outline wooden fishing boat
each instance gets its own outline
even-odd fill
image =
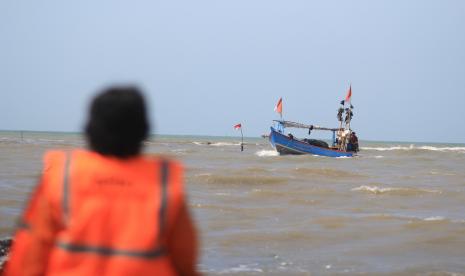
[[[278,123],[278,128],[271,127],[271,131],[269,135],[269,140],[271,144],[281,155],[288,154],[309,154],[333,157],[351,157],[357,152],[354,150],[349,150],[341,148],[341,144],[336,142],[336,138],[333,138],[333,144],[330,146],[325,142],[321,140],[309,139],[299,139],[291,135],[285,135],[284,130],[285,126],[296,125],[301,125],[297,128],[307,128],[313,130],[328,130],[333,131],[333,137],[336,137],[336,132],[345,131],[341,129],[335,129],[323,128],[316,126],[306,126],[298,123],[287,121],[274,121]]]
[[[345,100],[341,101],[341,106],[338,110],[337,116],[339,123],[339,128],[327,128],[314,125],[310,125],[289,121],[282,120],[282,98],[280,98],[274,110],[281,115],[281,120],[274,120],[276,126],[272,126],[269,136],[269,140],[272,146],[281,154],[309,154],[333,157],[352,157],[359,151],[358,138],[355,133],[351,128],[350,124],[353,116],[351,100],[352,91],[350,86]],[[332,142],[330,146],[325,141],[307,138],[301,139],[296,138],[289,131],[286,135],[285,128],[292,128],[307,129],[309,136],[313,130],[332,131]],[[345,118],[342,117],[345,112]]]

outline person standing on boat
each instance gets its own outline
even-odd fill
[[[359,151],[358,137],[356,136],[356,132],[352,132],[350,136],[348,145],[347,147],[348,151],[352,151],[357,152]]]
[[[141,154],[143,142],[147,137],[149,128],[144,100],[139,90],[133,87],[112,87],[97,96],[91,104],[89,120],[85,129],[90,150],[50,151],[45,154],[43,175],[23,215],[15,237],[10,257],[3,276],[18,275],[196,275],[197,247],[196,231],[190,216],[183,188],[183,168],[179,162],[158,156],[145,156]]]

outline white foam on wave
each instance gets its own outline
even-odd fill
[[[425,150],[429,151],[450,152],[461,152],[465,153],[465,147],[444,147],[424,146],[416,146],[412,144],[408,146],[401,146],[381,147],[361,147],[362,150],[386,151],[390,151],[401,150],[405,151],[414,150]]]
[[[52,139],[46,139],[40,138],[36,140],[38,140],[38,141],[42,142],[59,143],[63,143],[66,141],[64,140],[60,140],[62,139],[58,140]]]
[[[434,217],[429,217],[422,219],[425,221],[440,221],[445,220],[445,218],[441,216],[432,216]]]
[[[427,146],[423,146],[421,147],[417,147],[420,149],[435,151],[443,151],[441,152],[454,151],[465,152],[465,147],[437,147]]]
[[[12,143],[37,145],[56,144],[74,144],[74,142],[62,140],[63,139],[57,139],[29,138],[22,138],[24,139],[18,138],[12,138],[2,137],[1,139],[0,137],[0,142],[5,143]],[[83,142],[77,141],[81,143]]]
[[[414,192],[425,193],[441,193],[441,191],[436,190],[420,189],[416,189],[397,187],[386,187],[386,188],[375,186],[370,186],[364,185],[351,189],[351,191],[359,191],[370,192],[376,194],[380,194],[393,192],[398,193],[407,193],[411,192],[416,193]]]
[[[465,219],[455,219],[449,218],[442,216],[436,215],[438,216],[430,216],[424,217],[426,216],[412,215],[404,215],[394,214],[380,213],[378,214],[363,215],[359,217],[366,218],[380,218],[391,219],[408,220],[410,224],[411,223],[420,221],[427,222],[448,222],[461,224],[465,224]]]
[[[255,153],[255,154],[260,157],[268,157],[277,156],[280,154],[276,151],[272,150],[261,150]]]
[[[433,170],[429,172],[431,173],[429,174],[435,175],[450,176],[455,176],[456,174],[448,172],[442,172]]]
[[[409,146],[401,146],[383,147],[361,147],[362,150],[368,150],[385,151],[402,150],[411,150],[415,149],[414,145],[413,144]]]
[[[175,149],[171,150],[171,152],[176,153],[185,153],[189,150],[188,149],[184,149],[180,148],[182,149]]]
[[[336,159],[350,159],[354,157],[346,156],[338,156],[340,157],[336,157]]]
[[[432,217],[427,217],[422,219],[423,221],[434,222],[449,222],[459,224],[465,224],[465,219],[453,219],[441,216],[430,216]]]
[[[251,265],[247,265],[241,264],[239,265],[231,268],[225,269],[219,272],[221,274],[241,273],[251,273],[255,272],[262,273],[264,272],[263,269],[257,267],[253,267],[257,265],[258,264]]]
[[[377,186],[367,186],[363,185],[365,186],[361,186],[351,189],[351,191],[366,191],[374,193],[382,193],[390,191],[392,191],[397,188],[381,188]]]
[[[194,141],[193,144],[201,146],[206,146],[204,145],[211,146],[221,147],[226,146],[239,146],[242,144],[239,142],[236,143],[232,142],[206,142]]]
[[[211,176],[213,175],[210,173],[198,173],[200,174],[195,174],[196,177],[205,177],[208,176],[206,177]]]
[[[369,155],[359,154],[353,157],[358,157],[366,159],[368,158],[368,159],[372,158],[370,159],[378,159],[385,158],[385,156],[381,155],[377,155],[373,156]]]
[[[209,145],[214,146],[219,146],[217,147],[226,146],[238,146],[242,145],[239,143],[223,142],[215,142],[217,143],[212,143]]]

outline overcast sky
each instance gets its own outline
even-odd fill
[[[429,1],[425,0],[393,1],[228,0],[150,1],[33,1],[0,1],[0,130],[81,131],[91,96],[101,88],[113,83],[134,83],[144,89],[150,106],[153,131],[161,134],[238,135],[232,125],[242,122],[245,136],[257,136],[268,132],[271,121],[280,117],[272,110],[279,98],[283,97],[284,119],[332,127],[337,125],[337,109],[351,82],[355,115],[352,125],[361,139],[407,141],[465,142],[465,1]]]

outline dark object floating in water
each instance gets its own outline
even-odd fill
[[[0,260],[0,274],[2,274],[2,270],[4,265],[4,263],[6,260],[2,258],[5,257],[8,255],[8,254],[12,245],[12,239],[10,238],[6,238],[8,239],[4,239],[0,240],[0,258],[1,258],[4,260]]]
[[[0,257],[6,256],[8,253],[12,244],[12,239],[8,238],[6,239],[0,240]]]

